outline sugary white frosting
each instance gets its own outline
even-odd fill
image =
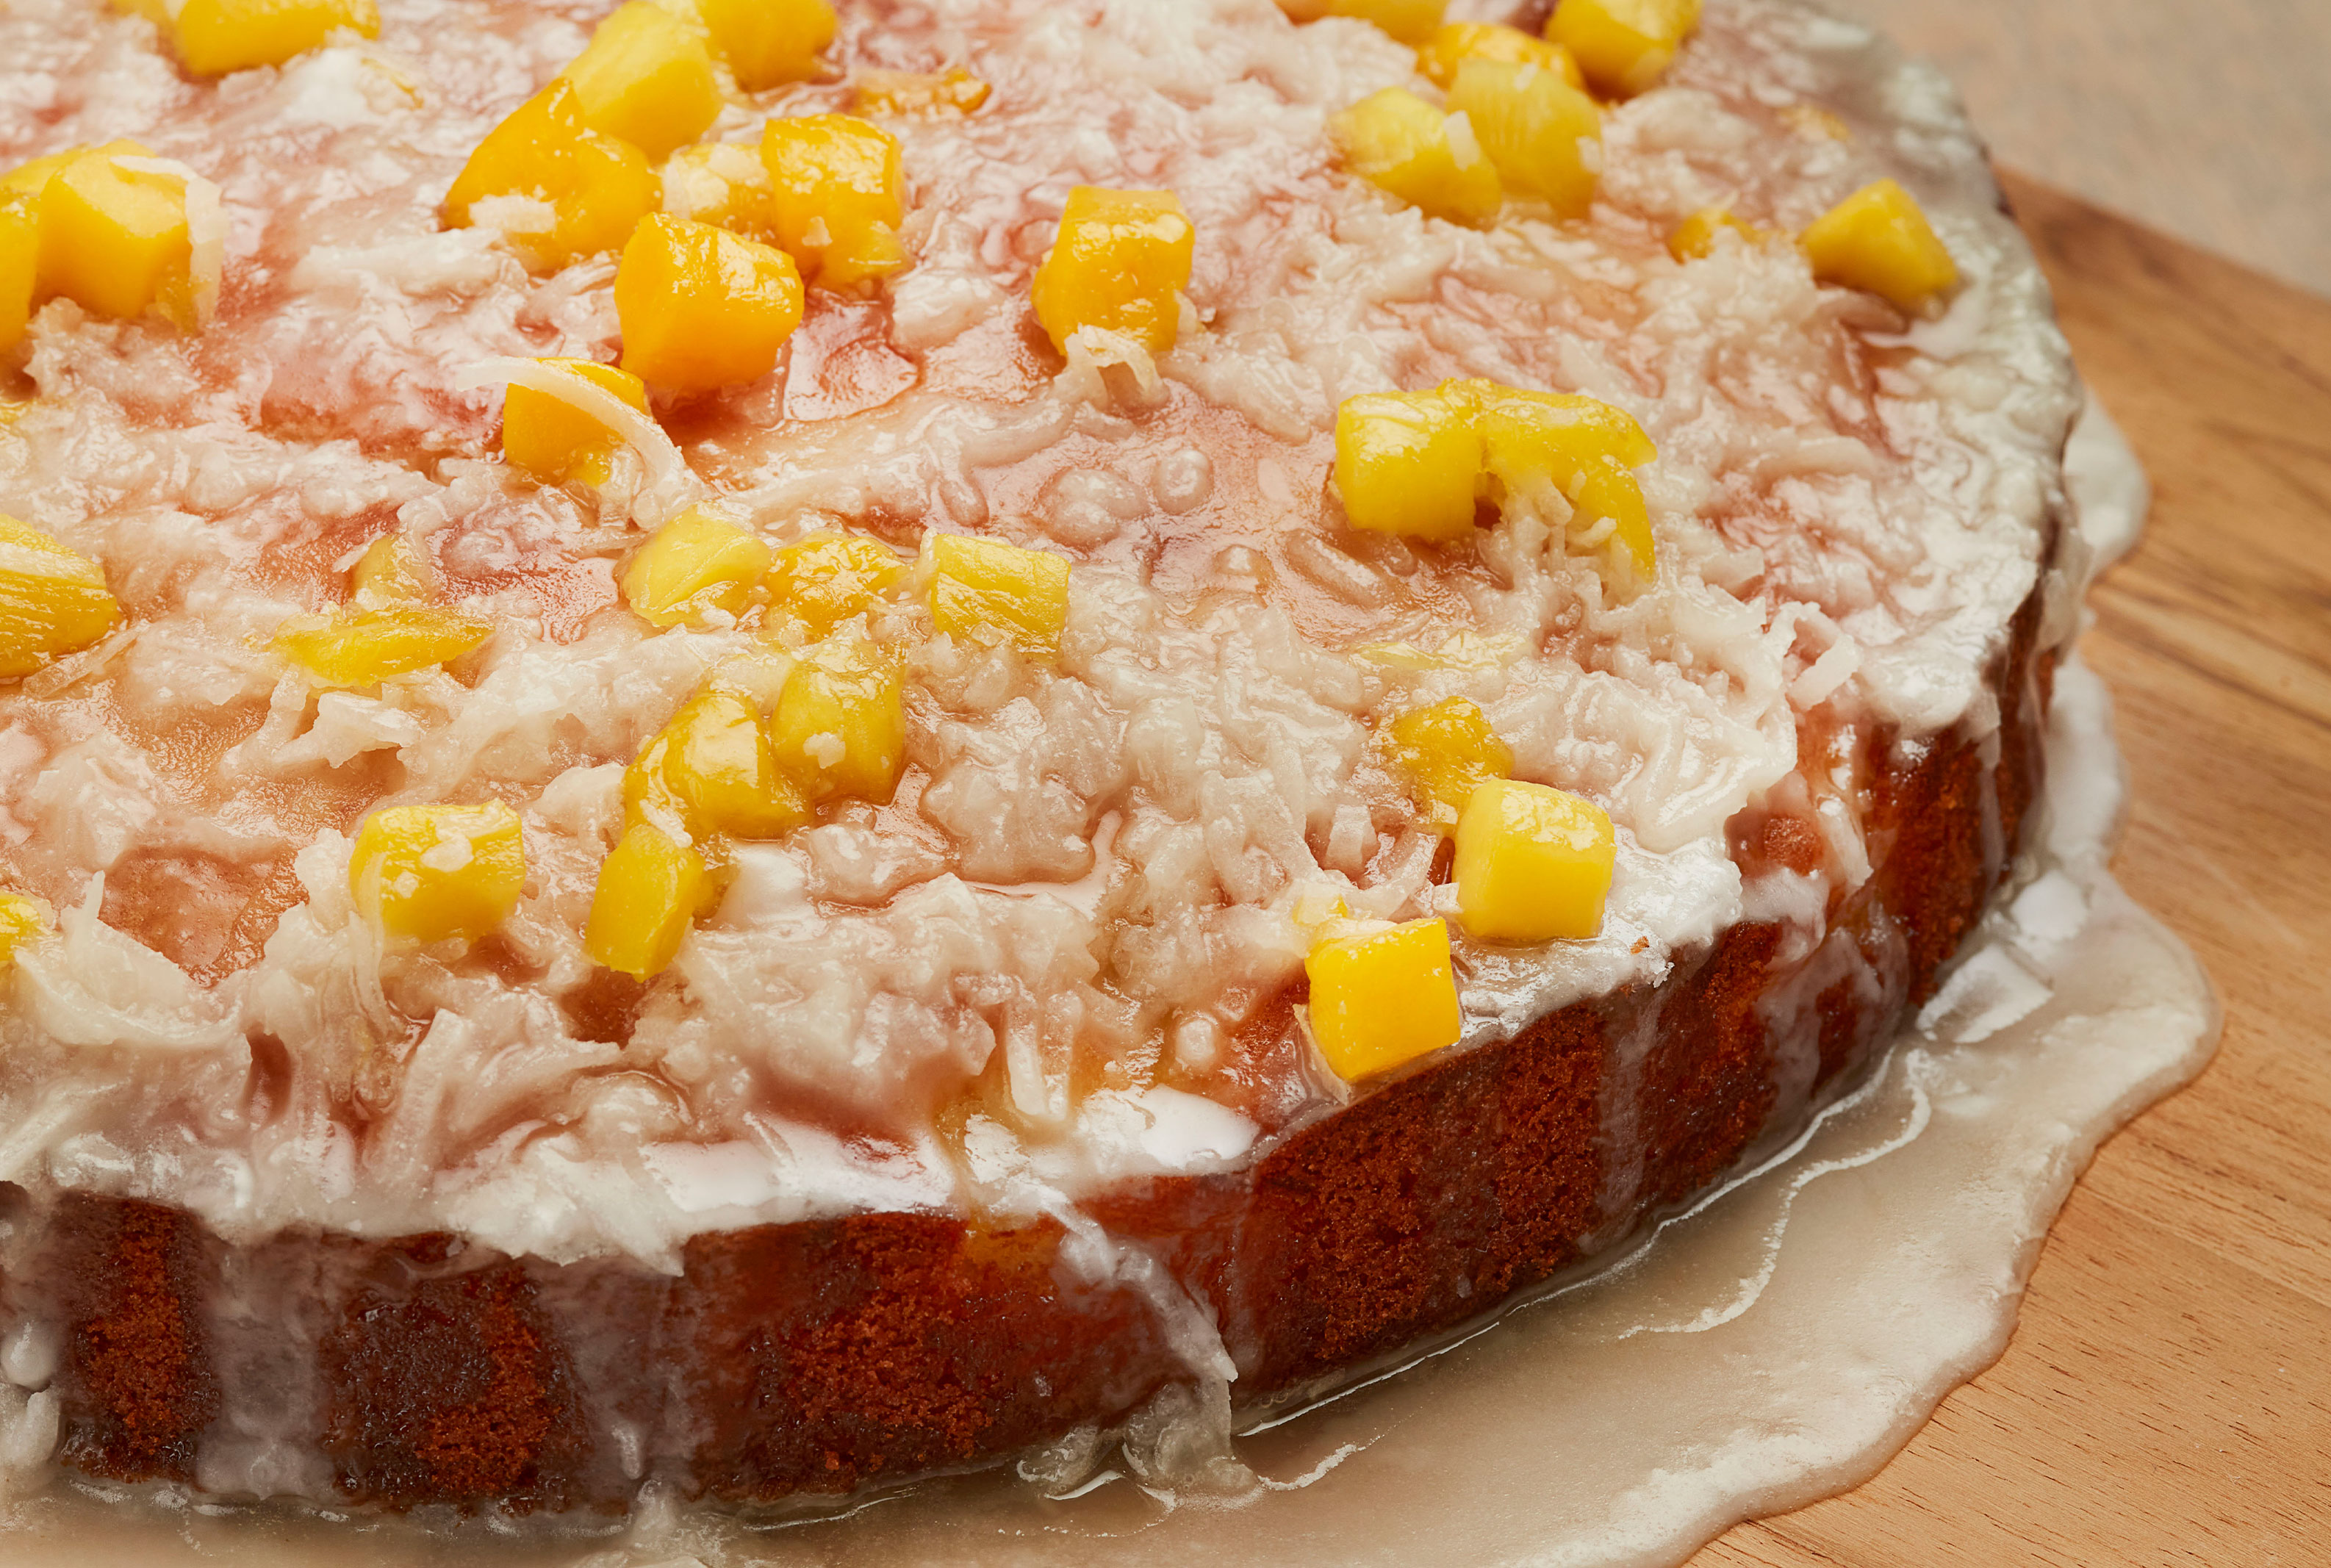
[[[1873,56],[1860,34],[1774,0],[1717,4],[1668,84],[1606,117],[1603,199],[1584,226],[1515,214],[1486,233],[1425,219],[1335,169],[1325,117],[1382,85],[1415,84],[1410,53],[1359,22],[1290,27],[1269,0],[955,1],[845,17],[840,65],[968,66],[996,88],[980,116],[903,120],[913,264],[874,302],[817,296],[778,375],[668,420],[687,472],[626,465],[603,499],[538,488],[493,459],[493,359],[615,350],[607,261],[533,280],[487,230],[438,232],[435,204],[477,138],[583,45],[583,19],[493,0],[393,5],[380,39],[195,87],[157,52],[150,24],[71,0],[27,0],[1,17],[0,161],[128,135],[218,182],[228,227],[219,317],[195,339],[48,306],[30,338],[37,401],[0,440],[0,507],[104,559],[130,620],[104,644],[0,693],[0,877],[66,911],[0,1012],[0,1180],[62,1182],[182,1202],[239,1239],[299,1222],[382,1234],[436,1226],[557,1259],[621,1250],[665,1267],[698,1230],[888,1203],[1044,1206],[1118,1177],[1221,1163],[1332,1101],[1308,1062],[1241,1028],[1301,966],[1297,899],[1328,890],[1385,919],[1435,910],[1432,837],[1367,744],[1373,720],[1450,693],[1478,700],[1515,750],[1515,774],[1592,794],[1622,835],[1607,929],[1597,940],[1524,952],[1458,943],[1470,1045],[1621,984],[1647,982],[1744,915],[1819,921],[1823,888],[1868,874],[1846,776],[1799,750],[1803,732],[1990,725],[1981,675],[2040,574],[2073,391],[2041,280],[1939,79]],[[893,539],[967,529],[1061,550],[1077,563],[1061,658],[1050,667],[936,638],[918,599],[871,617],[909,669],[909,788],[745,856],[742,875],[615,1044],[583,1023],[582,916],[620,817],[620,768],[749,628],[653,630],[614,604],[614,566],[682,491],[707,496],[776,543],[840,520]],[[1614,603],[1551,519],[1518,511],[1455,559],[1328,527],[1327,430],[1342,396],[1460,375],[1592,393],[1634,413],[1661,450],[1644,479],[1663,565],[1653,592]],[[1070,185],[1170,185],[1200,234],[1180,342],[1150,364],[1057,363],[1030,337],[1026,282]],[[349,832],[373,804],[492,795],[521,813],[531,871],[520,908],[487,956],[395,951],[357,917],[347,884]],[[498,626],[474,670],[321,696],[263,647],[286,617],[329,603],[357,549],[394,526],[427,548],[449,590]],[[1909,328],[1868,298],[1815,286],[1793,250],[1732,245],[1679,267],[1661,246],[1673,223],[1712,200],[1788,229],[1879,173],[1917,189],[1967,281],[1946,316]],[[1743,886],[1724,829],[1747,806],[1828,797],[1820,887]],[[731,104],[716,135],[843,100],[827,85]],[[1844,117],[1851,141],[1800,133],[1784,110],[1817,100]]]

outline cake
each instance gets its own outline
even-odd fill
[[[623,1511],[648,1483],[725,1506],[842,1496],[1122,1432],[1139,1464],[1415,1351],[1536,1284],[1590,1268],[1801,1126],[1929,993],[2012,861],[2036,789],[2051,663],[2072,622],[2060,453],[2078,394],[2044,286],[1948,90],[1854,29],[1786,0],[1590,0],[1446,17],[1433,0],[957,0],[519,5],[507,0],[190,0],[177,8],[29,0],[0,22],[0,321],[12,397],[0,448],[1,1450],[10,1468],[387,1510]]]

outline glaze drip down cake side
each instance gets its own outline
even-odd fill
[[[1946,87],[1850,27],[1783,0],[1565,0],[1553,14],[1344,0],[1317,16],[1261,0],[678,1],[604,8],[473,0],[193,0],[173,12],[29,0],[0,18],[0,306],[8,396],[0,443],[1,1448],[19,1485],[53,1473],[388,1509],[621,1510],[647,1483],[728,1505],[852,1493],[1179,1411],[1219,1427],[1398,1354],[1615,1247],[1796,1128],[1928,993],[2016,852],[2074,582],[2060,461],[2077,393],[2044,286]]]

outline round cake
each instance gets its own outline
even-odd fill
[[[2075,615],[2060,455],[2079,395],[2043,282],[1947,87],[1851,25],[1778,0],[1563,0],[1560,7],[1383,0],[634,0],[619,7],[490,0],[26,0],[1,16],[0,620],[0,1468],[389,1510],[623,1511],[648,1485],[728,1506],[848,1494],[1040,1451],[1044,1474],[1116,1440],[1146,1474],[1599,1260],[1797,1131],[1927,995],[2012,864],[2035,793],[2050,668]]]

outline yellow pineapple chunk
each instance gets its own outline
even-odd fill
[[[0,515],[0,680],[33,674],[60,657],[91,646],[109,632],[120,619],[120,606],[108,589],[103,565],[68,548],[52,537],[12,518]]]
[[[1328,136],[1350,171],[1432,216],[1472,227],[1486,227],[1495,220],[1504,203],[1502,181],[1466,121],[1455,120],[1406,89],[1386,88],[1336,114],[1328,120]]]
[[[0,974],[12,969],[17,951],[48,933],[51,925],[49,910],[42,901],[24,895],[0,892]]]
[[[952,112],[968,114],[981,108],[992,93],[990,84],[957,67],[937,74],[863,69],[852,78],[852,110],[858,113],[926,114]]]
[[[1313,21],[1327,16],[1347,17],[1372,23],[1393,38],[1414,46],[1428,40],[1441,24],[1446,0],[1280,0],[1281,9],[1297,23]]]
[[[709,32],[715,50],[723,55],[739,89],[751,93],[790,81],[809,80],[820,72],[819,54],[834,38],[838,20],[828,0],[690,0],[691,8]]]
[[[1632,97],[1654,86],[1698,24],[1701,0],[1561,0],[1546,28],[1546,36],[1565,47],[1576,60],[1590,84],[1608,97]]]
[[[1670,234],[1667,243],[1670,253],[1679,263],[1710,255],[1717,247],[1718,235],[1727,231],[1738,235],[1747,246],[1761,246],[1770,236],[1765,231],[1734,215],[1727,207],[1717,204],[1691,214]]]
[[[773,185],[756,147],[715,141],[682,149],[667,166],[664,175],[664,210],[675,217],[708,223],[767,245],[780,244]]]
[[[1418,51],[1418,71],[1444,90],[1453,85],[1460,66],[1468,60],[1477,59],[1533,64],[1554,71],[1573,88],[1584,88],[1584,78],[1575,62],[1562,46],[1514,27],[1491,24],[1457,23],[1441,26]]]
[[[178,57],[190,74],[208,77],[264,65],[279,65],[323,44],[333,32],[345,28],[367,38],[377,37],[381,22],[375,0],[186,0],[169,26]]]
[[[1496,736],[1480,707],[1465,698],[1453,697],[1397,715],[1379,731],[1379,746],[1393,772],[1405,783],[1427,825],[1444,835],[1453,833],[1474,791],[1488,781],[1505,778],[1513,765],[1510,749]]]
[[[398,531],[375,539],[351,570],[349,581],[350,599],[361,608],[375,609],[422,602],[430,596],[430,570],[422,554]]]
[[[890,133],[866,120],[842,114],[773,119],[765,127],[760,152],[772,186],[770,204],[780,244],[794,258],[804,279],[832,290],[846,290],[886,276],[905,265],[906,255],[897,232],[904,215],[899,143]]]
[[[703,392],[766,375],[803,316],[804,288],[793,260],[784,252],[703,223],[653,214],[642,222],[623,250],[613,290],[623,341],[623,366],[656,385],[684,393]]]
[[[621,248],[641,220],[659,206],[661,187],[644,153],[628,142],[590,128],[573,84],[561,77],[504,119],[478,145],[450,190],[442,209],[446,223],[459,229],[473,223],[475,205],[492,197],[520,196],[548,204],[553,212],[548,228],[509,236],[531,267],[554,271],[581,257]]]
[[[776,838],[810,822],[810,805],[798,786],[776,767],[771,736],[755,706],[735,691],[704,691],[686,704],[626,772],[623,791],[628,821],[664,819],[668,830],[673,818],[690,839],[700,842],[717,834],[752,839]]]
[[[1351,527],[1364,530],[1447,541],[1468,537],[1474,528],[1476,497],[1483,462],[1482,443],[1463,410],[1435,391],[1362,394],[1343,400],[1337,414],[1335,478]]]
[[[547,483],[561,483],[572,478],[601,485],[610,477],[612,454],[621,439],[598,420],[565,399],[514,383],[505,390],[501,443],[506,459]],[[644,413],[648,407],[645,385],[639,376],[619,367],[577,358],[543,358],[535,362],[585,380]]]
[[[184,183],[169,175],[122,167],[121,157],[147,157],[147,150],[134,143],[119,142],[72,157],[41,184],[39,267],[36,286],[39,297],[68,296],[96,315],[130,320],[157,307],[185,328],[195,325],[190,269],[192,252]]]
[[[885,804],[895,792],[904,756],[906,727],[902,677],[895,662],[864,639],[842,636],[817,646],[795,664],[784,688],[771,729],[775,760],[813,802],[846,796]]]
[[[480,805],[403,806],[382,809],[366,818],[357,836],[350,864],[351,886],[359,909],[389,934],[427,945],[455,938],[473,940],[496,929],[515,910],[528,870],[519,819],[508,804],[493,800]]]
[[[707,874],[705,860],[695,849],[680,844],[652,822],[637,822],[629,827],[604,865],[595,889],[584,936],[585,953],[595,965],[642,979],[652,978],[671,964],[704,897]]]
[[[356,689],[436,666],[472,651],[492,634],[490,622],[451,610],[423,604],[404,604],[327,617],[296,618],[274,638],[271,647],[306,670],[321,685]]]
[[[1308,1020],[1311,1032],[1330,1069],[1348,1082],[1370,1077],[1454,1044],[1463,1031],[1446,924],[1439,918],[1424,918],[1371,934],[1333,937],[1314,944],[1305,962],[1309,983]]]
[[[1615,858],[1613,831],[1608,815],[1590,800],[1557,789],[1520,781],[1493,780],[1479,784],[1466,805],[1456,828],[1453,872],[1461,919],[1470,935],[1489,941],[1523,942],[1588,938],[1599,935]]]
[[[587,48],[559,74],[572,83],[585,123],[592,128],[632,143],[656,163],[700,136],[718,116],[721,101],[709,52],[702,38],[680,17],[648,0],[628,0],[599,24]]]
[[[24,337],[33,312],[39,266],[39,214],[37,198],[17,191],[0,189],[0,356],[14,347]]]
[[[1805,230],[1800,240],[1819,280],[1878,294],[1908,314],[1920,314],[1958,285],[1957,268],[1915,199],[1893,179],[1881,179],[1853,194]]]
[[[1179,295],[1189,282],[1194,250],[1194,229],[1174,192],[1077,186],[1067,197],[1055,242],[1035,272],[1031,295],[1040,324],[1062,353],[1076,332],[1089,326],[1131,337],[1156,354],[1172,347],[1179,332]]]
[[[1549,484],[1572,505],[1572,530],[1594,538],[1600,525],[1609,522],[1608,539],[1638,581],[1648,584],[1655,575],[1655,549],[1640,484],[1630,470],[1657,458],[1656,448],[1632,415],[1594,398],[1504,387],[1482,381],[1444,383],[1443,395],[1470,404],[1483,441],[1485,470],[1505,494],[1527,496]]]
[[[1600,172],[1600,113],[1593,100],[1556,71],[1536,64],[1476,58],[1460,63],[1448,97],[1449,109],[1465,115],[1480,147],[1508,189],[1540,196],[1565,218],[1584,217],[1591,205]]]
[[[823,637],[839,622],[862,612],[907,576],[907,565],[887,547],[871,538],[818,533],[776,551],[766,580],[776,609],[802,625],[811,637]]]
[[[941,535],[934,537],[930,603],[937,629],[962,640],[1010,644],[1031,657],[1055,654],[1066,622],[1070,570],[1069,561],[1055,554],[966,536]]]
[[[744,527],[698,508],[688,508],[665,524],[635,553],[623,572],[620,584],[626,604],[658,628],[697,621],[714,611],[740,616],[752,602],[754,591],[769,569],[773,554],[767,546]]]

